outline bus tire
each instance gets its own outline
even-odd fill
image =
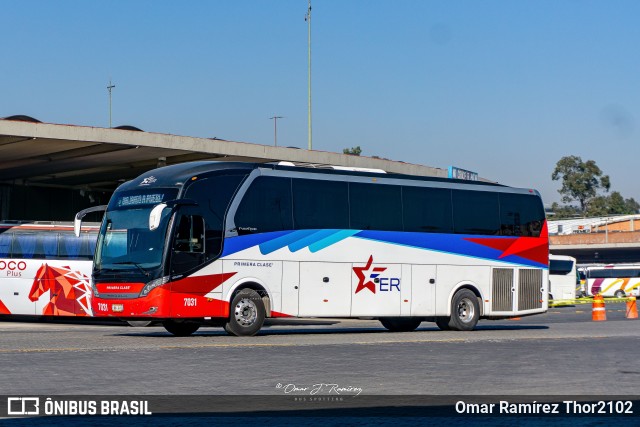
[[[446,317],[438,317],[435,322],[439,329],[443,331],[448,331],[452,329],[449,325],[450,318]]]
[[[622,298],[626,297],[626,293],[623,291],[619,289],[614,294],[615,297],[618,298]]]
[[[480,314],[480,310],[477,296],[470,289],[462,289],[457,292],[454,295],[451,306],[451,315],[448,322],[448,326],[450,330],[459,331],[470,331],[474,329],[479,319]]]
[[[255,290],[249,289],[243,289],[236,294],[232,300],[230,307],[229,319],[224,326],[225,331],[231,335],[238,336],[253,336],[262,328],[266,314],[265,307],[261,296]]]
[[[413,331],[419,327],[422,322],[422,318],[408,317],[389,317],[385,318],[381,318],[379,319],[382,325],[388,330],[392,332],[409,332]]]
[[[165,320],[162,324],[165,329],[169,332],[175,336],[182,337],[190,336],[200,328],[200,323],[196,321],[184,320]]]

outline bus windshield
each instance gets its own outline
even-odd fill
[[[128,192],[113,200],[106,213],[99,235],[96,250],[94,266],[96,270],[138,270],[146,275],[149,269],[156,269],[162,265],[162,257],[171,209],[165,209],[162,214],[158,229],[151,231],[149,227],[149,214],[156,204],[176,196],[165,190],[151,193],[146,192]]]

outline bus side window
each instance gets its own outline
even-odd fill
[[[180,252],[203,253],[205,249],[204,240],[204,220],[201,216],[195,215],[182,215],[176,231],[174,249],[175,251]]]
[[[15,236],[15,240],[13,245],[12,254],[12,258],[17,258],[32,259],[36,250],[36,244],[37,234],[33,233],[16,233]]]
[[[35,253],[34,257],[38,259],[53,259],[58,258],[58,233],[43,233],[38,236],[38,239],[36,245]]]
[[[172,274],[180,274],[185,273],[197,267],[205,262],[205,224],[203,216],[182,214],[175,231],[173,247],[173,252],[171,258],[171,270]]]
[[[234,219],[238,235],[253,234],[294,229],[293,220],[291,186],[291,179],[261,176],[256,178],[240,203]]]
[[[11,255],[11,249],[13,237],[13,233],[9,233],[5,232],[5,233],[0,234],[0,258],[9,258]]]

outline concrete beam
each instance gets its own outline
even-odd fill
[[[190,137],[147,132],[140,132],[105,128],[0,120],[0,135],[27,138],[41,138],[68,141],[115,144],[150,147],[196,152],[216,156],[224,156],[245,158],[249,161],[261,162],[284,161],[335,165],[353,167],[382,169],[388,172],[424,176],[447,177],[447,171],[444,169],[395,161],[312,150],[270,146],[242,142]]]

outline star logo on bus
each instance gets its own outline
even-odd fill
[[[354,272],[358,278],[359,282],[357,287],[355,291],[356,294],[365,288],[370,290],[374,295],[376,292],[376,288],[375,284],[372,279],[376,279],[379,275],[387,269],[386,267],[372,267],[373,258],[371,254],[367,263],[365,267],[353,267]]]

